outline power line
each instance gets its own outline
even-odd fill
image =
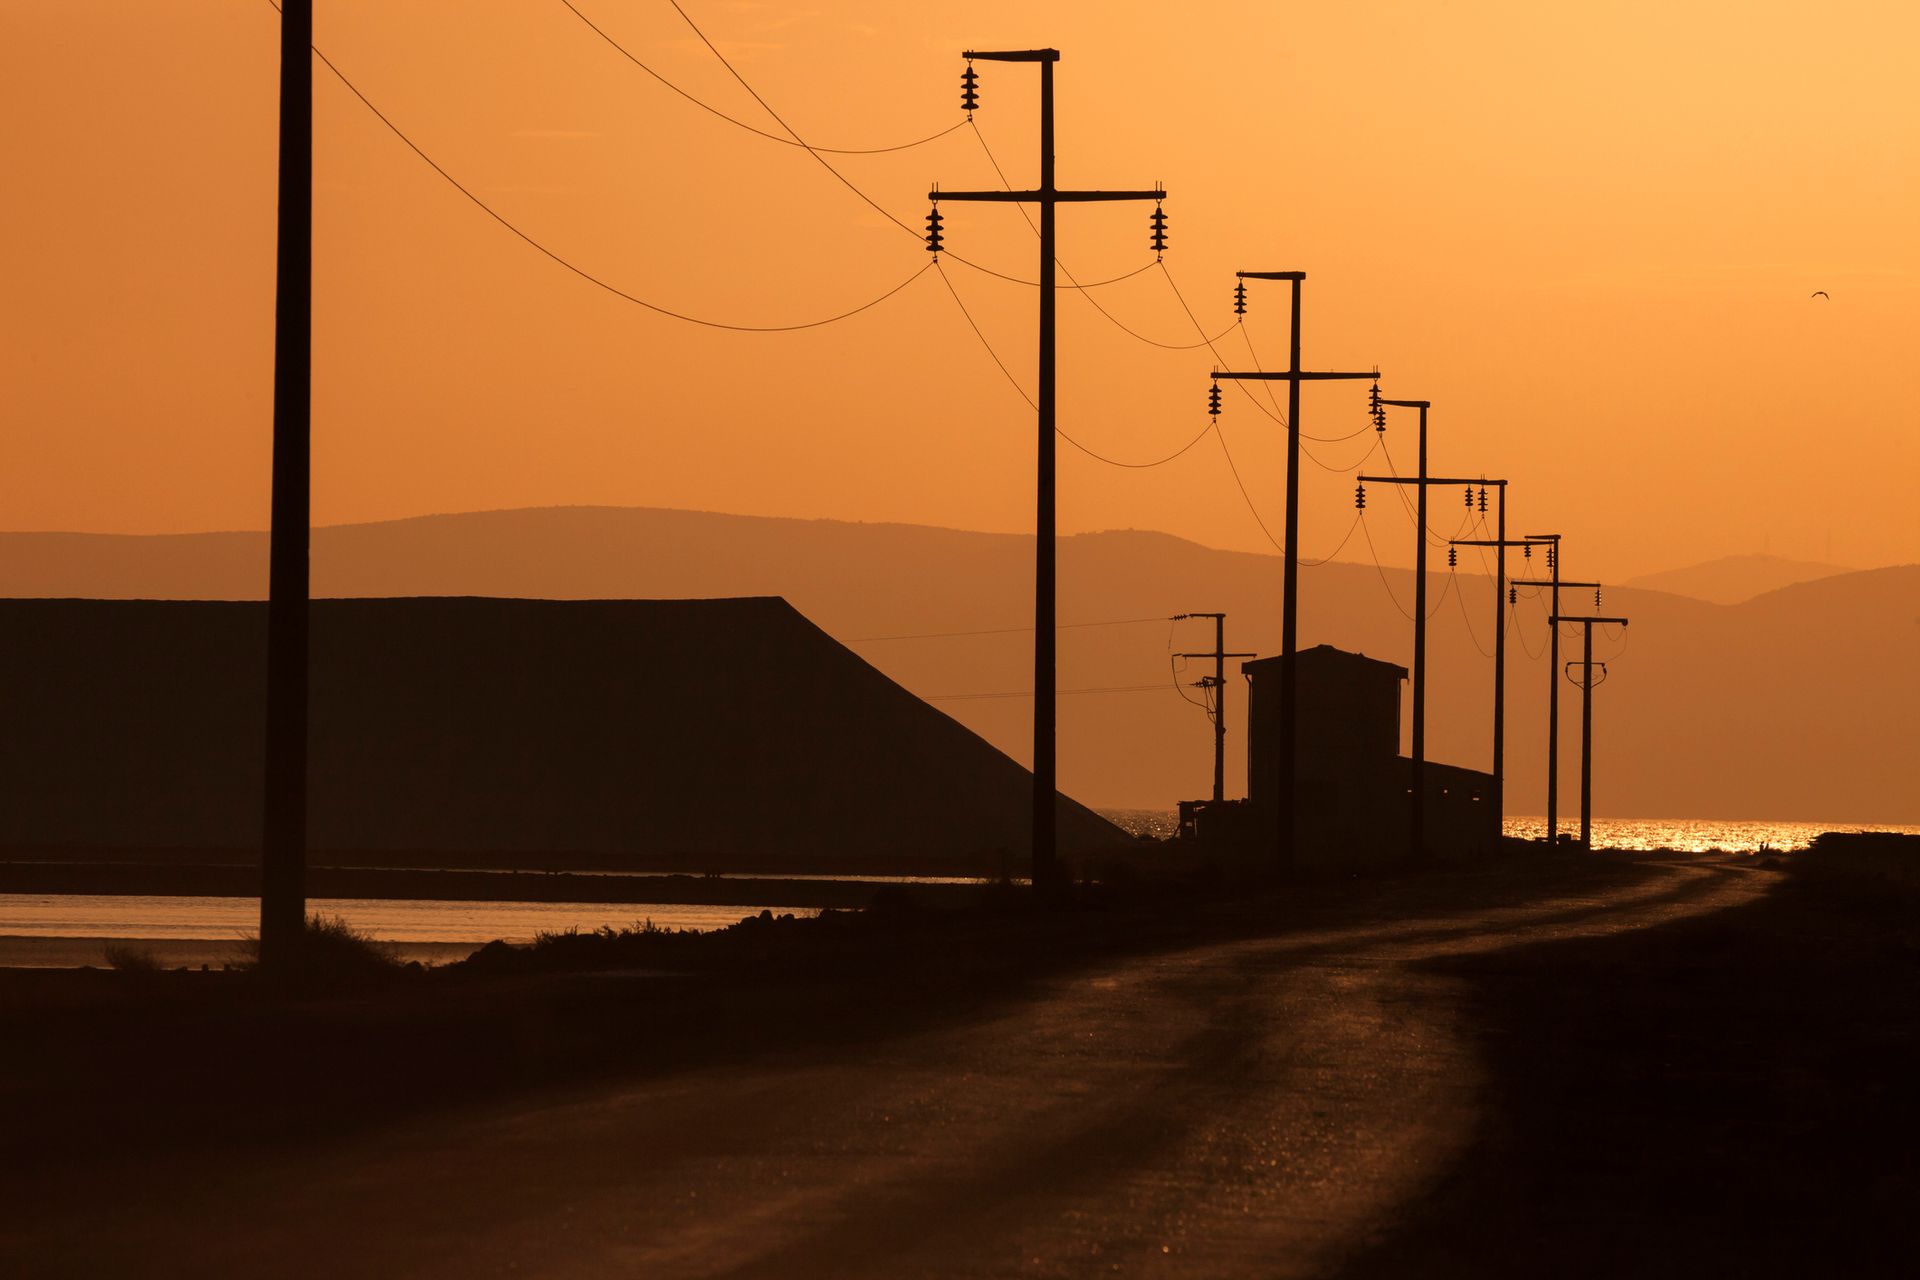
[[[1358,527],[1361,516],[1357,511],[1355,518],[1348,530],[1334,550],[1324,557],[1312,560],[1301,559],[1300,564],[1302,568],[1320,567],[1332,562],[1345,547]]]
[[[1385,574],[1377,555],[1377,550],[1372,541],[1369,527],[1362,511],[1360,524],[1368,546],[1371,558],[1381,583],[1394,607],[1404,618],[1410,621],[1414,620],[1414,614],[1401,605]]]
[[[866,204],[916,240],[920,239],[920,233],[896,217],[848,179],[821,154],[821,150],[810,145],[771,106],[718,49],[676,0],[667,0],[687,25],[728,72],[788,135],[834,177]]]
[[[781,325],[750,325],[712,320],[680,312],[637,297],[563,257],[506,218],[446,170],[370,100],[325,54],[315,48],[312,52],[367,109],[424,162],[468,200],[511,233],[560,266],[618,298],[667,317],[710,328],[757,333],[790,332],[826,326],[859,314],[893,297],[924,274],[932,264],[923,264],[905,279],[874,298],[844,312],[817,320]]]
[[[1200,341],[1188,344],[1165,343],[1148,337],[1122,322],[1086,292],[1102,284],[1113,283],[1129,278],[1157,265],[1165,272],[1164,261],[1159,259],[1124,275],[1093,284],[1082,284],[1066,265],[1056,258],[1056,264],[1071,282],[1070,287],[1080,290],[1089,302],[1104,318],[1130,336],[1146,344],[1170,351],[1183,351],[1194,350],[1204,346],[1211,348],[1236,326],[1231,325],[1212,337],[1207,336],[1204,329],[1195,321],[1196,330],[1200,335]],[[969,120],[974,135],[982,151],[1004,188],[1011,191],[1012,185],[975,121]],[[1038,229],[1023,205],[1016,205],[1017,210],[1032,232],[1037,236]],[[1178,296],[1177,286],[1173,292]]]
[[[1129,462],[1109,457],[1095,452],[1057,428],[1055,432],[1081,452],[1094,459],[1111,466],[1128,469],[1150,469],[1172,462],[1192,449],[1213,429],[1210,421],[1185,444],[1166,456],[1148,462]]]
[[[790,147],[807,147],[805,143],[762,130],[712,106],[672,81],[650,66],[589,18],[570,0],[560,0],[577,18],[617,52],[668,89],[703,110],[741,129],[767,140]],[[964,118],[932,134],[914,141],[894,145],[864,148],[847,148],[815,146],[809,149],[831,154],[850,155],[872,155],[903,151],[921,146],[942,138],[966,125],[969,121]]]
[[[938,270],[939,277],[982,346],[1016,392],[1029,407],[1037,410],[1037,404],[1021,385],[998,354],[977,323],[935,256],[932,263]]]
[[[1456,590],[1454,594],[1459,604],[1461,614],[1471,640],[1475,648],[1483,657],[1492,658],[1494,654],[1479,642],[1475,628],[1465,604],[1464,593]],[[1505,604],[1501,601],[1501,607],[1504,617]],[[1449,574],[1450,579],[1455,575]]]
[[[1238,489],[1250,513],[1263,534],[1274,548],[1284,554],[1284,549],[1281,543],[1275,539],[1261,517],[1246,488],[1226,443],[1224,435],[1214,423],[1214,432]]]
[[[1218,350],[1215,339],[1208,338],[1203,327],[1162,261],[1161,265],[1162,273],[1175,297],[1198,334],[1220,365],[1229,364]],[[1284,416],[1273,413],[1236,380],[1234,385],[1256,409],[1283,428],[1287,426]]]
[[[1056,690],[1056,695],[1139,693],[1146,692],[1165,692],[1169,686],[1163,684],[1098,687]],[[1032,690],[1021,691],[969,693],[930,695],[923,697],[922,701],[1004,699],[1009,698],[1030,698],[1034,696]]]
[[[1530,660],[1538,660],[1548,648],[1543,635],[1543,641],[1539,649],[1529,649],[1525,640],[1525,632],[1519,623],[1518,611],[1509,607],[1510,627],[1522,649]]]
[[[1143,342],[1173,350],[1188,350],[1203,344],[1182,347],[1156,342],[1135,332],[1120,322],[1087,293],[1088,290],[1129,279],[1150,269],[1158,263],[1158,258],[1122,275],[1085,285],[1078,280],[1067,266],[1056,257],[1055,264],[1070,280],[1069,288],[1081,291],[1091,305],[1114,324]],[[976,122],[969,118],[968,122],[981,149],[1004,189],[1011,192],[1013,188],[997,158],[990,148]],[[1039,232],[1024,204],[1016,203],[1015,208],[1036,238]],[[1015,278],[990,271],[987,273],[1011,280]],[[1037,281],[1016,281],[1024,284],[1037,285]],[[968,266],[976,265],[959,259]],[[976,270],[987,270],[976,266]]]
[[[1013,627],[928,633],[899,634],[859,637],[840,641],[845,644],[961,637],[970,637],[1030,633],[1035,629],[1031,626]],[[1093,628],[1165,622],[1166,617],[1143,617],[1124,619],[1083,622],[1057,625],[1056,630]]]
[[[1055,424],[1055,434],[1086,456],[1111,466],[1128,469],[1151,469],[1171,462],[1193,449],[1212,427],[1210,422],[1200,432],[1174,451],[1160,458],[1144,462],[1129,462],[1104,455],[1085,445]],[[984,333],[942,267],[939,273],[942,281],[982,346],[1016,392],[1032,408],[1037,408],[1036,403],[1020,384]]]
[[[792,138],[794,142],[859,199],[917,241],[922,239],[922,233],[901,220],[868,195],[824,157],[823,150],[808,143],[763,98],[695,23],[676,0],[669,0],[670,4],[718,61]],[[956,253],[948,252],[948,256],[980,272],[1013,283],[1036,288],[1039,282],[1006,274],[967,259]],[[1083,289],[1093,288],[1127,279],[1147,269],[1141,267],[1103,281],[1071,287]]]

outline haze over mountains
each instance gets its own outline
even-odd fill
[[[1623,586],[1668,592],[1722,604],[1736,604],[1787,586],[1854,571],[1847,568],[1823,563],[1792,560],[1765,554],[1729,556],[1685,567],[1635,577],[1624,581]]]
[[[435,516],[315,530],[312,589],[319,596],[486,595],[564,598],[665,598],[778,595],[902,684],[1024,763],[1028,760],[1029,698],[1030,685],[1031,538],[905,525],[793,520],[656,509],[550,508]],[[1608,589],[1601,612],[1631,617],[1627,633],[1596,634],[1596,658],[1609,662],[1609,680],[1595,693],[1596,810],[1608,816],[1770,818],[1839,822],[1920,822],[1916,740],[1920,719],[1920,565],[1823,576],[1729,606],[1648,589]],[[1274,653],[1279,639],[1279,558],[1214,550],[1164,534],[1117,530],[1060,540],[1060,689],[1060,705],[1061,789],[1088,805],[1161,806],[1207,793],[1212,739],[1205,715],[1177,689],[1168,654],[1211,647],[1211,624],[1166,622],[1176,612],[1226,610],[1229,649]],[[0,595],[256,599],[265,592],[266,537],[261,532],[156,536],[0,533]],[[1493,592],[1474,555],[1452,581],[1439,555],[1429,586],[1429,757],[1484,769],[1489,748]],[[1302,571],[1301,645],[1325,642],[1405,664],[1410,661],[1412,573],[1338,561]],[[1543,809],[1546,672],[1544,592],[1525,584],[1508,646],[1508,812]],[[1579,691],[1562,680],[1563,813],[1577,807]],[[1229,678],[1229,794],[1244,788],[1244,685]],[[1411,533],[1390,508],[1370,515],[1376,537]],[[727,680],[728,672],[689,663],[686,680]],[[1564,612],[1590,612],[1592,593],[1568,592]],[[1569,546],[1563,573],[1585,578],[1577,548]],[[1562,659],[1579,657],[1572,629]]]

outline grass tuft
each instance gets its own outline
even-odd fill
[[[104,946],[104,957],[108,965],[116,971],[143,975],[157,973],[161,967],[157,958],[151,950],[126,943],[112,942]]]
[[[295,980],[304,985],[358,985],[390,978],[406,969],[390,948],[338,916],[314,913],[306,919]],[[251,934],[241,940],[241,960],[235,967],[244,971],[260,971],[260,944],[257,936]]]

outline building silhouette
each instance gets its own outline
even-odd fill
[[[1370,865],[1402,860],[1410,856],[1411,761],[1399,754],[1402,685],[1409,674],[1405,667],[1324,644],[1298,652],[1296,850],[1302,866]],[[1249,795],[1245,801],[1189,801],[1179,806],[1182,838],[1248,850],[1276,847],[1280,794],[1279,733],[1280,657],[1242,662],[1249,686]],[[1430,762],[1426,763],[1426,853],[1439,858],[1463,858],[1487,854],[1492,846],[1491,774]]]

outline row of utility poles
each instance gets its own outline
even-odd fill
[[[310,469],[312,198],[312,0],[282,0],[278,235],[261,940],[263,966],[278,972],[295,964],[304,927],[306,859]],[[1032,875],[1037,890],[1052,893],[1064,884],[1056,837],[1055,467],[1057,206],[1063,203],[1153,201],[1152,248],[1165,248],[1164,190],[1061,190],[1054,179],[1054,69],[1061,55],[1054,49],[967,51],[962,104],[970,113],[977,105],[975,61],[1033,63],[1040,74],[1038,186],[1026,191],[930,191],[929,250],[940,251],[940,202],[1007,202],[1036,204],[1039,213],[1037,434],[1032,831]],[[1413,479],[1361,478],[1417,485],[1420,533],[1417,549],[1412,840],[1421,848],[1424,755],[1426,506],[1428,487],[1471,482],[1426,476],[1427,401],[1379,400],[1377,371],[1310,371],[1302,368],[1302,271],[1238,271],[1235,310],[1244,313],[1245,281],[1287,281],[1291,294],[1288,366],[1276,371],[1214,370],[1211,412],[1219,414],[1219,380],[1285,381],[1288,387],[1278,791],[1281,807],[1276,851],[1284,866],[1293,860],[1295,824],[1301,385],[1313,381],[1372,380],[1377,427],[1381,405],[1417,408],[1420,414],[1419,472]],[[1223,614],[1205,614],[1216,622],[1216,643],[1211,657],[1215,746],[1214,799],[1224,799],[1225,669],[1226,652]],[[1504,624],[1497,634],[1494,746],[1494,809],[1497,821],[1503,760]],[[1555,554],[1553,662],[1558,665],[1558,624],[1586,620],[1589,630],[1585,683],[1591,703],[1591,620],[1560,615]],[[1476,481],[1501,490],[1501,536],[1493,542],[1504,566],[1505,540],[1505,481]],[[1549,832],[1557,813],[1550,764]],[[1557,746],[1557,682],[1549,753]]]

